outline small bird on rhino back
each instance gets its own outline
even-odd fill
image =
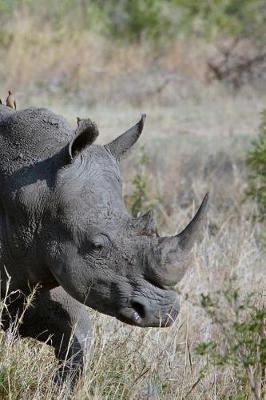
[[[8,96],[6,100],[6,106],[7,106],[11,108],[16,109],[16,101],[14,96],[12,92],[9,89],[8,94]]]

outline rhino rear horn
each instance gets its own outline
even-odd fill
[[[152,236],[153,235],[157,236],[157,230],[154,210],[150,209],[152,210],[149,210],[144,214],[134,220],[134,225],[137,232],[137,234],[142,235]]]
[[[105,146],[117,160],[120,160],[131,147],[131,146],[135,144],[142,132],[144,125],[144,124],[146,118],[146,114],[142,114],[140,121],[121,135],[111,142]]]

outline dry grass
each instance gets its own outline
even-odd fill
[[[58,102],[69,102],[75,95],[75,103],[79,106],[91,107],[97,104],[125,102],[135,105],[144,101],[147,96],[158,101],[158,95],[167,102],[177,97],[173,89],[180,87],[185,78],[204,80],[205,69],[204,56],[207,47],[200,43],[197,47],[190,47],[183,39],[164,48],[151,49],[146,43],[128,45],[111,40],[104,39],[90,31],[74,30],[69,28],[66,24],[59,30],[52,30],[50,24],[28,15],[26,7],[23,12],[14,15],[12,20],[8,21],[1,33],[0,42],[6,44],[0,48],[1,63],[0,68],[0,77],[4,94],[10,87],[15,89],[22,104],[36,103],[36,98],[50,102],[54,99]]]
[[[266,96],[247,87],[237,94],[220,85],[207,86],[204,82],[204,46],[185,45],[182,41],[158,54],[143,46],[124,47],[87,33],[56,34],[44,25],[39,32],[29,18],[13,20],[16,36],[10,47],[1,50],[0,85],[3,93],[11,86],[16,92],[20,109],[30,105],[45,106],[62,114],[74,125],[76,116],[89,116],[99,123],[101,134],[99,141],[103,143],[120,133],[136,120],[143,110],[148,114],[143,141],[151,160],[146,169],[150,187],[148,196],[155,201],[161,232],[172,233],[183,227],[192,215],[194,209],[206,191],[210,191],[209,223],[202,243],[193,250],[193,263],[178,288],[182,304],[182,311],[174,326],[168,329],[141,329],[129,327],[115,320],[93,312],[94,328],[93,340],[85,377],[71,397],[75,399],[230,399],[237,399],[234,375],[231,369],[214,370],[203,379],[200,372],[204,362],[194,354],[195,343],[212,337],[215,332],[211,321],[206,318],[199,304],[200,294],[227,287],[234,276],[234,284],[244,293],[255,290],[266,290],[265,256],[258,240],[261,228],[253,223],[252,215],[255,205],[245,200],[246,171],[244,163],[245,154],[259,121],[259,112],[266,104]],[[56,389],[51,382],[56,363],[49,348],[30,340],[15,340],[15,333],[0,336],[0,399],[66,399],[70,395],[67,387]],[[123,165],[126,192],[132,189],[132,179],[139,167],[136,149]]]

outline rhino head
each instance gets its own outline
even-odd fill
[[[157,233],[152,211],[138,218],[133,218],[125,207],[122,192],[122,183],[119,165],[121,159],[138,139],[143,129],[145,115],[141,120],[134,126],[109,144],[104,146],[92,144],[92,137],[96,136],[94,123],[91,129],[81,130],[69,144],[60,153],[61,159],[53,187],[50,191],[43,218],[43,228],[38,238],[42,250],[38,256],[50,270],[55,279],[68,293],[79,301],[103,313],[113,316],[126,323],[142,327],[155,326],[170,326],[179,313],[179,305],[174,287],[184,274],[188,263],[188,255],[201,230],[207,207],[207,194],[194,218],[182,232],[172,237],[160,237]]]

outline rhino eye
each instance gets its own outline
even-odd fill
[[[96,250],[100,250],[104,247],[103,243],[97,242],[93,242],[92,244],[92,248]]]
[[[111,243],[109,238],[105,235],[101,234],[103,235],[98,235],[93,239],[91,245],[92,243],[92,248],[95,250],[100,250],[104,248],[110,247]]]

